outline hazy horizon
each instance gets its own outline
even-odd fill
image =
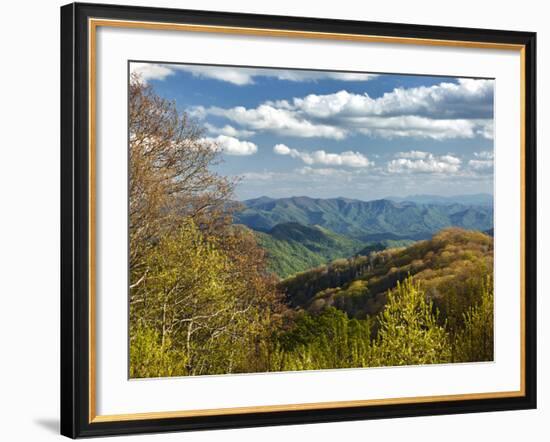
[[[494,198],[494,194],[486,192],[478,192],[474,193],[464,193],[448,195],[434,194],[411,194],[403,196],[395,195],[388,195],[378,198],[360,199],[362,198],[352,198],[344,196],[326,197],[316,197],[304,194],[298,195],[299,194],[279,197],[275,197],[265,194],[254,197],[242,199],[237,199],[237,201],[241,202],[265,198],[274,200],[283,199],[299,198],[322,199],[345,199],[366,202],[381,200],[386,200],[401,199],[405,200],[408,198],[418,198],[422,197],[427,198],[442,198],[451,200],[466,197],[473,197],[477,196],[482,197],[489,197]]]

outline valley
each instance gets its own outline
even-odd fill
[[[454,227],[485,232],[492,234],[493,221],[492,196],[484,194],[470,196],[442,197],[418,195],[396,201],[392,199],[363,201],[345,198],[323,199],[296,197],[276,199],[264,197],[244,201],[242,210],[235,212],[234,219],[235,224],[243,224],[254,232],[261,247],[266,250],[270,270],[283,279],[308,269],[327,264],[336,259],[367,255],[378,251],[409,246],[418,241],[431,239],[433,235],[445,228]]]

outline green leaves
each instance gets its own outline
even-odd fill
[[[276,298],[271,305],[261,305],[261,289],[252,293],[250,281],[243,271],[253,272],[249,265],[244,270],[237,259],[232,259],[228,251],[221,248],[220,239],[205,236],[190,219],[185,219],[178,229],[160,238],[146,258],[147,278],[135,289],[136,294],[131,305],[131,374],[138,377],[174,376],[229,373],[235,371],[247,371],[252,366],[249,353],[256,348],[254,342],[265,332],[263,322],[277,304]],[[229,248],[230,239],[224,239],[224,247]]]
[[[477,288],[487,275],[492,275],[493,261],[493,238],[480,232],[452,228],[441,231],[430,240],[418,242],[405,248],[398,248],[369,253],[369,256],[358,256],[341,260],[300,273],[281,281],[280,287],[287,294],[290,304],[316,312],[322,307],[334,306],[343,310],[350,316],[356,317],[373,316],[380,312],[385,305],[387,292],[395,288],[397,284],[411,274],[445,317],[449,319],[452,327],[463,322],[462,315],[477,299]],[[359,281],[368,282],[368,290],[363,291],[361,296],[356,296],[353,287]]]
[[[132,331],[132,342],[130,346],[130,378],[165,377],[177,375],[184,372],[187,361],[184,354],[173,349],[170,340],[166,340],[162,346],[160,334],[153,328],[141,325]]]
[[[466,209],[462,206],[426,206],[382,200],[367,202],[339,199],[323,200],[300,197],[278,200],[263,198],[247,202],[248,207],[235,217],[263,232],[253,232],[244,226],[233,224],[232,215],[237,208],[232,199],[233,182],[211,171],[219,152],[204,140],[202,129],[177,112],[177,106],[157,96],[150,86],[132,82],[130,90],[130,187],[129,191],[130,241],[130,377],[153,377],[425,364],[493,359],[493,239],[484,234],[455,228],[441,231],[430,240],[410,243],[446,225],[492,225],[492,211],[488,208]],[[279,283],[270,270],[282,276],[295,275]],[[409,246],[384,250],[379,248]]]
[[[347,368],[370,366],[370,357],[371,347],[370,338],[372,321],[368,320],[349,319],[345,313],[334,308],[329,308],[318,315],[312,315],[303,311],[295,320],[295,325],[291,330],[277,337],[275,349],[277,356],[278,365],[272,368],[277,371]]]
[[[307,226],[297,223],[281,223],[268,232],[256,232],[260,244],[267,252],[269,264],[269,269],[280,277],[284,278],[297,273],[326,263],[338,258],[352,256],[362,248],[364,243],[333,232],[318,226]]]
[[[456,358],[457,362],[489,361],[493,360],[494,334],[494,296],[492,279],[487,277],[482,283],[479,290],[479,300],[475,305],[471,307],[463,314],[464,320],[464,327],[458,334],[456,338]]]
[[[326,309],[315,315],[302,311],[296,320],[294,328],[278,337],[278,370],[294,370],[413,365],[486,361],[493,359],[493,298],[492,279],[488,276],[478,281],[477,292],[471,295],[479,301],[464,313],[464,324],[451,334],[447,326],[447,321],[440,317],[440,312],[410,275],[393,290],[388,293],[386,307],[373,319],[349,319],[345,313],[332,307]],[[363,284],[358,282],[347,288],[352,291],[362,289]]]
[[[439,313],[434,307],[432,302],[427,300],[425,294],[410,276],[402,283],[398,283],[397,288],[388,295],[388,301],[384,310],[379,317],[379,331],[374,346],[376,365],[387,365],[391,366],[406,365],[415,365],[450,362],[450,343],[444,326],[439,325],[438,317]]]

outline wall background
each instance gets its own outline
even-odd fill
[[[44,441],[58,439],[59,299],[59,8],[64,2],[56,0],[10,2],[3,6],[0,46],[1,55],[0,76],[1,153],[0,166],[0,354],[0,439],[10,441]],[[549,74],[548,50],[550,46],[550,33],[547,29],[548,17],[544,2],[527,1],[519,2],[462,0],[458,2],[390,0],[369,3],[340,0],[336,2],[299,2],[288,0],[273,2],[206,0],[118,0],[126,4],[349,19],[534,31],[538,32],[538,77],[539,263],[539,410],[326,424],[127,437],[121,440],[251,441],[298,440],[326,441],[344,438],[379,440],[463,441],[467,439],[508,441],[527,440],[544,440],[550,432],[550,385],[545,374],[549,360],[550,323],[541,320],[550,303],[544,296],[548,283],[543,280],[544,264],[549,256],[550,242],[542,226],[550,220],[550,206],[543,201],[543,194],[550,184],[543,165],[549,164],[547,130],[542,124],[547,116],[546,104],[550,101],[549,90],[545,81]]]

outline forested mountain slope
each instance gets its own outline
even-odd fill
[[[266,250],[269,264],[268,268],[282,278],[326,263],[338,258],[353,256],[364,247],[364,243],[333,232],[320,226],[307,226],[294,222],[278,224],[268,232],[256,232],[259,244]]]
[[[277,199],[263,197],[258,199],[243,201],[245,208],[234,215],[236,222],[258,231],[268,232],[280,223],[299,223],[303,225],[316,225],[362,241],[399,240],[405,239],[414,240],[430,238],[432,234],[446,227],[455,226],[469,229],[484,230],[492,228],[493,222],[492,206],[457,204],[421,204],[407,201],[399,202],[388,200],[361,201],[344,198],[320,199],[305,197],[296,197]]]
[[[301,307],[314,312],[333,306],[355,317],[363,317],[379,312],[385,304],[387,291],[396,287],[397,282],[403,280],[409,275],[413,276],[427,294],[444,313],[451,308],[453,303],[469,304],[472,286],[492,274],[493,262],[493,238],[483,233],[456,228],[450,228],[437,233],[431,240],[421,241],[405,248],[388,249],[380,252],[373,252],[368,256],[357,256],[346,259],[339,259],[329,264],[296,275],[281,282],[280,287],[285,293],[291,306]]]
[[[388,199],[399,202],[408,201],[420,204],[455,204],[455,203],[467,205],[476,205],[489,206],[493,205],[493,196],[485,193],[478,193],[480,194],[458,195],[451,196],[429,195],[411,195],[404,197],[388,197]]]

